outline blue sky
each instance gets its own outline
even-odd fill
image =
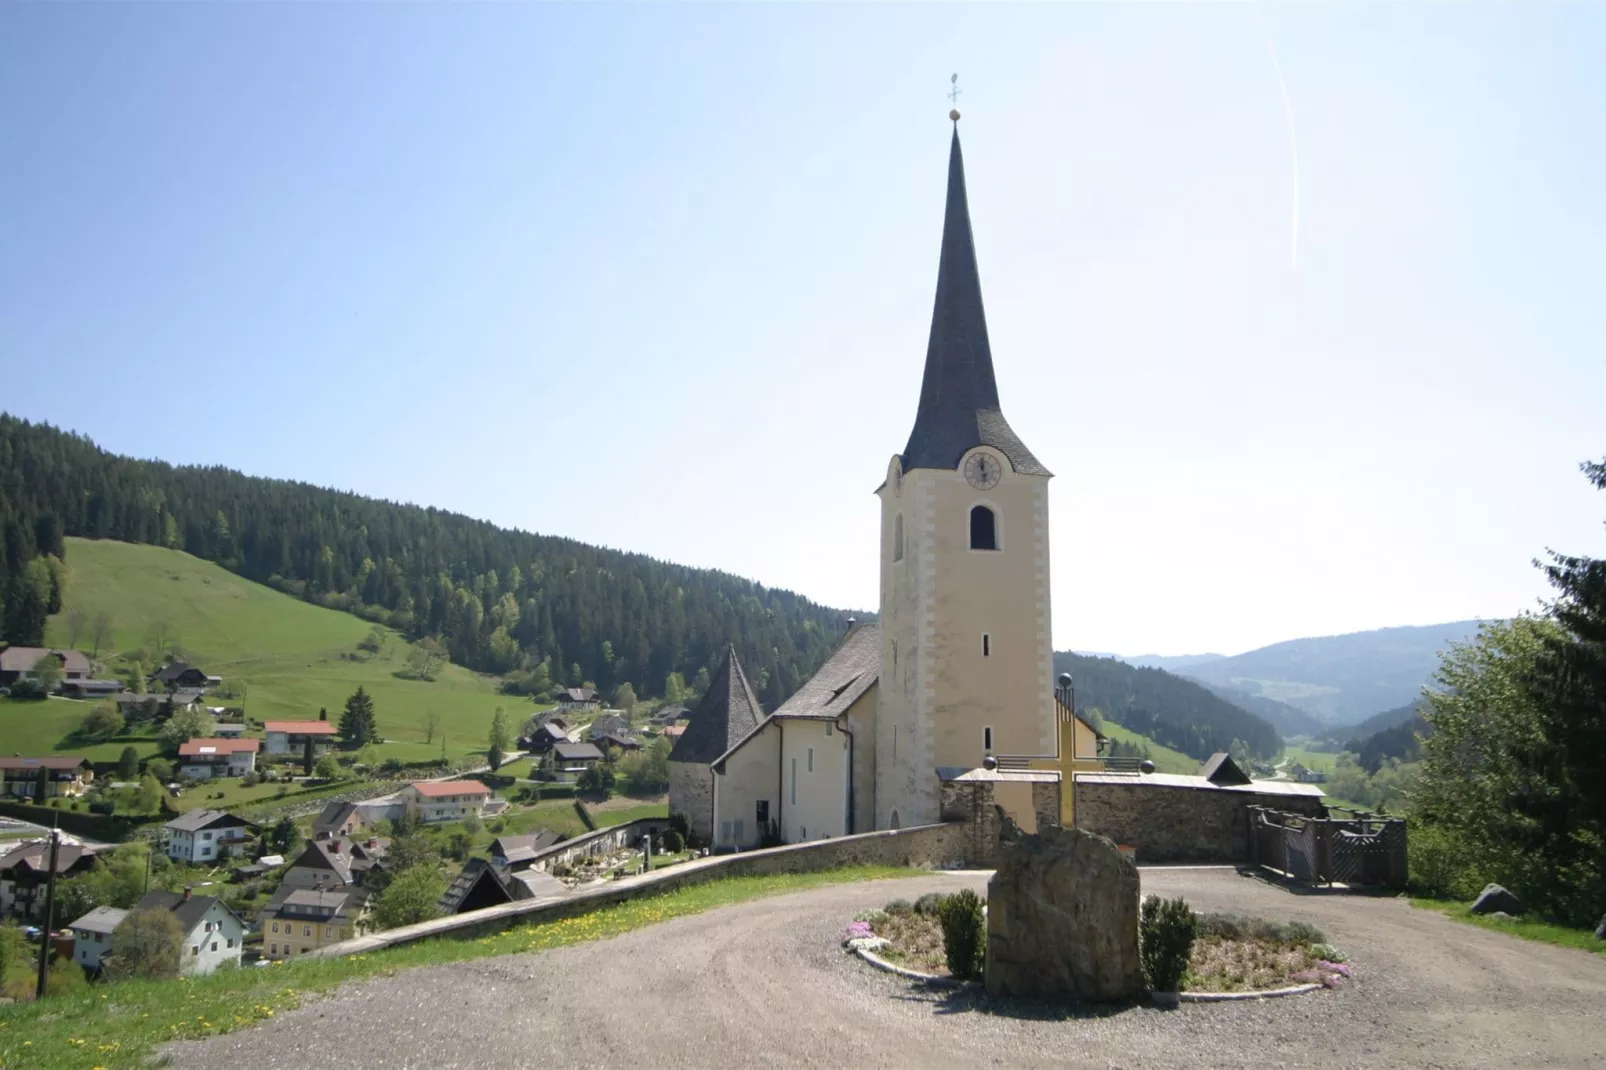
[[[912,424],[934,290],[948,135],[948,74],[958,71],[973,220],[1005,413],[1051,470],[1055,645],[1128,652],[1237,651],[1289,637],[1516,612],[1544,593],[1529,560],[1547,546],[1601,553],[1603,504],[1575,467],[1605,453],[1606,125],[1598,121],[1606,8],[1590,5],[1277,5],[1249,6],[609,6],[311,4],[8,4],[0,10],[0,408],[83,432],[119,452],[305,480],[728,570],[846,607],[876,604],[876,484]],[[1292,138],[1267,40],[1278,56],[1298,138]],[[1298,144],[1298,241],[1294,244],[1294,141]]]

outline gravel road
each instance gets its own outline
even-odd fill
[[[1574,1067],[1606,1066],[1606,958],[1529,942],[1456,923],[1398,900],[1296,893],[1223,869],[1144,869],[1144,892],[1185,896],[1198,908],[1310,921],[1351,954],[1357,981],[1347,988],[1282,999],[1155,1010],[1147,1007],[1069,1011],[1034,1005],[983,1006],[973,995],[934,992],[879,972],[843,953],[839,936],[854,911],[895,898],[985,885],[986,874],[939,874],[905,880],[845,885],[741,904],[591,944],[413,971],[347,985],[333,995],[245,1032],[170,1046],[173,1067],[293,1069],[339,1061],[365,1066],[451,1068],[546,1066],[712,1067],[1065,1065],[1081,1067]]]

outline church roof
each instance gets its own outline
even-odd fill
[[[878,622],[857,624],[848,632],[841,645],[818,671],[775,711],[773,717],[835,717],[844,712],[877,682],[880,668],[880,640]]]
[[[902,469],[930,468],[955,469],[966,451],[982,444],[1003,452],[1017,472],[1044,475],[1050,474],[1016,435],[1001,412],[990,350],[969,213],[961,148],[956,125],[951,145],[946,210],[935,303],[918,412],[913,430],[902,455]]]
[[[725,659],[690,718],[689,724],[672,749],[668,760],[675,762],[710,764],[754,728],[763,717],[762,708],[741,667],[733,645],[728,644]]]

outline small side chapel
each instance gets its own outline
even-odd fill
[[[917,413],[907,445],[890,460],[881,486],[880,613],[878,622],[852,625],[838,650],[790,700],[735,735],[728,688],[705,702],[671,756],[670,811],[683,814],[716,847],[756,847],[767,829],[789,843],[939,822],[944,784],[983,778],[993,781],[993,797],[1026,829],[1036,828],[1033,786],[1060,782],[1084,749],[1092,754],[1093,732],[1057,701],[1052,689],[1048,483],[1052,475],[1011,428],[1000,407],[968,208],[963,160],[954,111],[943,233],[933,316]],[[746,680],[731,649],[720,675]],[[745,695],[734,704],[746,715]],[[705,746],[688,745],[695,732]]]

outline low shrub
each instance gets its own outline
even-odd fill
[[[664,830],[660,837],[661,850],[667,853],[677,853],[685,849],[684,838],[678,829],[671,827]]]
[[[1140,919],[1140,960],[1146,986],[1153,992],[1178,992],[1187,971],[1200,922],[1183,898],[1164,899],[1151,895],[1143,900]]]
[[[946,898],[943,894],[935,892],[929,892],[920,896],[914,903],[914,908],[917,913],[935,916],[943,899]]]
[[[873,925],[883,923],[890,917],[887,912],[878,908],[869,908],[856,913],[853,920],[857,922],[864,922]]]
[[[884,908],[885,913],[889,915],[906,915],[914,912],[914,907],[908,900],[900,898],[888,902]]]
[[[943,899],[938,907],[938,917],[943,931],[945,956],[951,976],[973,980],[982,978],[985,967],[986,945],[986,928],[983,900],[968,888]]]
[[[1298,921],[1282,923],[1230,913],[1211,913],[1197,916],[1197,935],[1201,937],[1210,936],[1228,940],[1261,940],[1276,943],[1304,945],[1326,942],[1325,934],[1308,923]]]

